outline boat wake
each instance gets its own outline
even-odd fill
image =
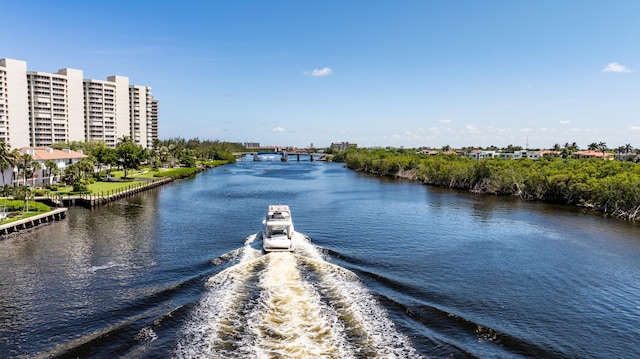
[[[384,309],[366,289],[354,273],[326,261],[316,247],[306,240],[298,240],[295,252],[274,252],[265,254],[254,246],[255,235],[248,237],[236,264],[222,271],[208,280],[206,294],[190,315],[189,319],[181,331],[175,353],[178,358],[284,358],[288,357],[305,358],[419,358],[409,339],[397,330]]]

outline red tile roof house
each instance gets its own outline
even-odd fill
[[[598,158],[602,159],[604,155],[604,160],[613,160],[615,156],[611,153],[605,152],[603,155],[603,152],[598,150],[584,150],[582,151],[578,151],[573,153],[572,156],[577,159],[592,158]]]
[[[49,172],[45,165],[45,161],[52,160],[56,165],[62,174],[66,166],[70,164],[75,163],[88,156],[79,151],[73,151],[68,149],[60,150],[53,149],[46,147],[24,147],[19,150],[23,153],[31,155],[34,161],[40,163],[41,169],[34,172],[33,178],[27,178],[27,184],[38,187],[58,182],[61,175],[53,176],[48,176]],[[17,167],[13,167],[5,170],[3,177],[0,177],[0,186],[10,182],[13,175],[13,186],[23,185],[23,178],[19,176]]]

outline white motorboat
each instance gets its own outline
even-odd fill
[[[263,231],[262,235],[263,241],[263,248],[265,252],[282,251],[293,251],[294,249],[294,226],[292,221],[291,212],[288,205],[269,205],[264,219],[263,220]]]

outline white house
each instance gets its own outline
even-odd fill
[[[493,158],[497,155],[495,151],[487,151],[475,150],[467,155],[471,158],[479,160],[480,159],[489,158]]]
[[[44,163],[49,160],[55,163],[62,174],[67,165],[78,162],[80,160],[89,157],[80,151],[73,151],[68,149],[58,150],[46,147],[24,147],[19,150],[24,154],[29,154],[33,159],[31,161],[40,163],[41,169],[34,172],[33,177],[27,179],[27,184],[38,186],[57,182],[60,176],[49,175],[49,170]],[[23,184],[24,179],[18,176],[18,168],[14,167],[5,170],[0,179],[0,185],[11,184],[15,186]]]

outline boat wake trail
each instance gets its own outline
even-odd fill
[[[355,274],[343,268],[325,261],[317,248],[306,240],[296,244],[296,252],[274,252],[266,254],[252,246],[255,235],[248,238],[236,263],[208,280],[206,294],[191,314],[183,328],[174,355],[180,358],[420,358],[407,337],[397,330],[384,309],[366,289]]]

